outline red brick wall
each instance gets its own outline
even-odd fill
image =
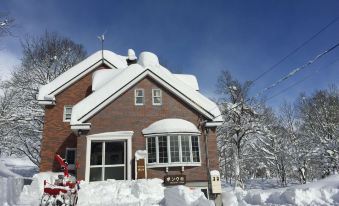
[[[41,156],[40,171],[57,171],[59,168],[58,164],[54,161],[54,157],[56,153],[57,153],[64,157],[65,153],[65,149],[68,147],[77,147],[77,138],[75,134],[74,135],[70,129],[69,122],[63,122],[63,115],[64,105],[74,105],[81,100],[88,96],[91,91],[92,72],[91,72],[63,91],[56,96],[56,105],[52,106],[45,106],[45,115],[43,132],[43,136],[41,148]],[[104,65],[97,68],[96,70],[108,68]]]
[[[185,103],[179,99],[153,80],[149,78],[145,78],[138,83],[115,100],[89,120],[87,121],[91,123],[91,130],[86,134],[81,136],[81,141],[78,141],[77,157],[80,165],[84,165],[77,171],[78,178],[83,179],[85,174],[86,142],[85,136],[88,135],[106,132],[121,131],[134,131],[134,134],[132,138],[132,152],[133,156],[136,150],[143,150],[146,148],[145,143],[145,139],[141,131],[152,123],[165,118],[179,118],[184,119],[193,123],[198,127],[200,122],[203,121],[200,114]],[[201,159],[202,163],[201,167],[186,167],[184,172],[187,176],[187,181],[206,181],[207,177],[205,143],[205,137],[202,135],[200,139]],[[217,152],[215,132],[211,131],[209,135],[209,142],[208,146],[211,169],[218,169]],[[141,106],[134,106],[134,90],[137,88],[142,88],[145,92],[145,105]],[[163,104],[160,106],[152,106],[152,88],[161,88],[162,92]],[[157,169],[147,169],[149,179],[150,178],[162,178],[165,174],[165,168],[159,168]],[[176,174],[180,173],[181,168],[169,168],[169,174]],[[132,168],[132,172],[134,173],[134,168]]]

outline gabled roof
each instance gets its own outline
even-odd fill
[[[118,55],[108,50],[100,51],[93,54],[87,58],[63,73],[51,82],[47,84],[40,87],[37,97],[39,104],[47,105],[50,104],[54,104],[55,100],[55,95],[56,95],[81,78],[96,68],[103,63],[112,68],[118,69],[126,68],[127,66],[126,57]]]
[[[109,81],[103,86],[74,106],[72,111],[71,124],[72,128],[78,128],[83,126],[90,127],[86,121],[93,116],[111,102],[120,96],[124,92],[147,76],[150,77],[169,90],[181,99],[193,107],[212,122],[221,122],[222,119],[220,111],[217,105],[212,101],[181,80],[179,79],[168,70],[160,65],[155,55],[148,52],[141,53],[137,64],[133,64],[124,69],[122,69]]]

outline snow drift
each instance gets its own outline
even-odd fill
[[[225,205],[235,206],[238,205],[296,205],[300,206],[307,205],[339,205],[339,175],[334,175],[330,177],[316,182],[310,183],[303,185],[293,186],[285,188],[273,189],[266,190],[254,189],[245,191],[239,188],[232,190],[226,191],[222,193],[223,203]]]
[[[207,200],[204,195],[200,190],[192,190],[184,186],[179,186],[165,189],[162,185],[163,181],[160,179],[141,179],[139,180],[124,181],[118,180],[112,180],[93,182],[88,183],[83,181],[80,184],[80,189],[78,193],[79,200],[77,205],[80,206],[146,206],[156,205],[173,206],[179,205],[182,206],[210,206],[214,205],[212,201]],[[60,173],[44,172],[34,175],[32,184],[24,187],[19,200],[26,205],[34,206],[39,205],[40,199],[43,193],[43,183],[45,179],[48,182],[53,183]]]

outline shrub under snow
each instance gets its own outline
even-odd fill
[[[222,196],[224,205],[232,206],[241,205],[301,205],[315,205],[339,205],[339,175],[334,175],[330,177],[316,182],[310,183],[303,185],[293,186],[284,188],[263,190],[257,189],[253,189],[245,191],[239,188],[223,192]]]

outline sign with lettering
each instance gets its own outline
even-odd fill
[[[135,162],[137,162],[136,166],[137,168],[136,167],[137,173],[137,179],[144,179],[146,178],[145,163],[145,159],[140,159]]]
[[[186,183],[186,175],[168,175],[164,176],[164,184],[165,186],[176,185],[185,185]]]

